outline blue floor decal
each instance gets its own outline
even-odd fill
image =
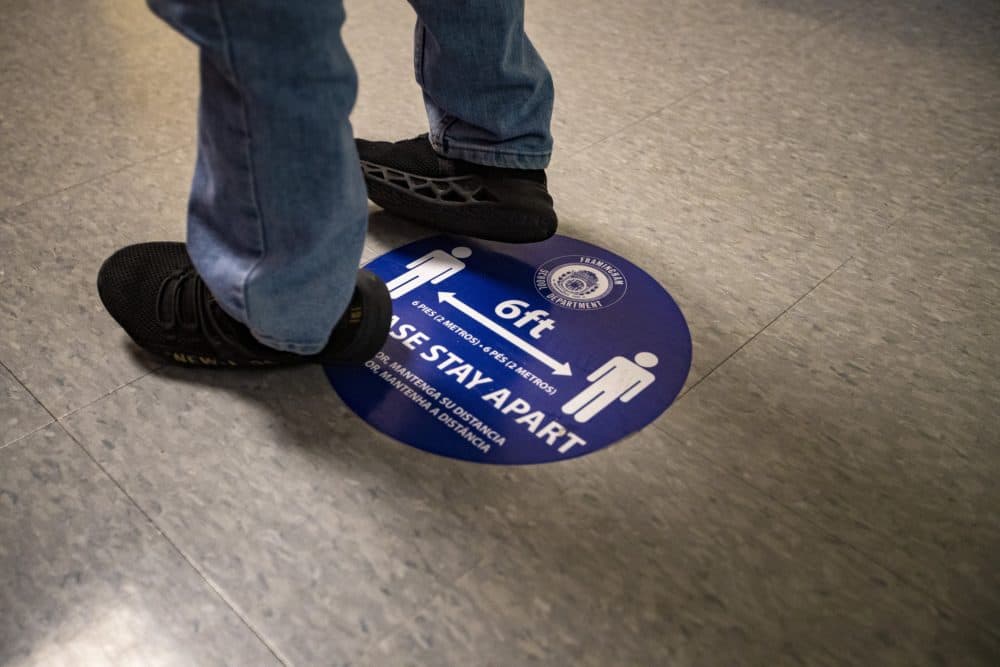
[[[691,364],[691,340],[686,321],[673,299],[653,278],[623,258],[585,242],[561,236],[537,244],[513,245],[437,236],[398,248],[372,261],[367,267],[385,280],[393,298],[393,322],[389,340],[378,356],[363,367],[327,367],[328,379],[347,405],[372,426],[400,441],[436,454],[475,462],[514,465],[550,462],[593,453],[648,425],[670,406],[684,384]]]

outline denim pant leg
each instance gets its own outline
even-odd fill
[[[461,3],[436,0],[409,0],[419,16],[416,28],[414,61],[417,80],[422,87],[430,124],[430,140],[436,151],[446,156],[489,166],[535,169],[546,168],[552,151],[550,125],[554,93],[550,73],[524,31],[524,0],[467,0]]]
[[[188,215],[188,250],[197,269],[224,311],[247,325],[258,340],[274,348],[307,355],[322,350],[353,292],[367,221],[366,194],[348,117],[357,95],[357,76],[339,35],[345,16],[341,0],[148,0],[154,12],[200,47],[201,92],[198,121],[198,153]]]

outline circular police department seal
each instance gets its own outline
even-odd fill
[[[534,279],[536,290],[553,305],[570,310],[594,310],[606,308],[615,304],[626,294],[628,284],[624,274],[613,264],[603,259],[589,256],[562,256],[547,261],[536,270]]]

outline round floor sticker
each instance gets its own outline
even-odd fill
[[[364,366],[326,368],[329,380],[346,404],[373,427],[402,442],[436,454],[475,462],[514,465],[556,461],[593,453],[648,425],[673,402],[685,381],[691,363],[691,339],[685,319],[670,295],[649,275],[620,256],[584,242],[560,235],[538,244],[514,245],[439,236],[405,245],[372,261],[366,266],[385,280],[393,300],[392,330],[384,349]]]

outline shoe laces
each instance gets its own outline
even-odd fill
[[[201,278],[192,267],[173,271],[161,283],[156,300],[156,318],[161,327],[175,339],[185,335],[206,340],[216,349],[235,349],[249,357],[257,356],[240,340],[231,317],[223,312]]]

